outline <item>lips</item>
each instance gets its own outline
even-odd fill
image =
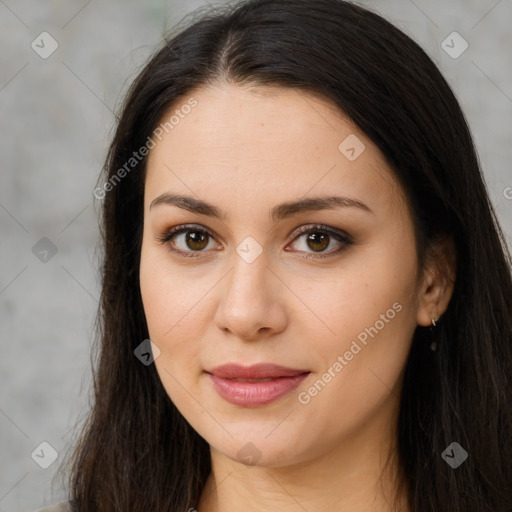
[[[292,377],[306,373],[309,373],[309,370],[303,369],[295,369],[269,363],[261,363],[249,366],[244,366],[232,363],[228,363],[206,371],[208,373],[226,379],[250,382],[255,382],[269,380],[281,377]]]
[[[310,370],[294,369],[268,363],[260,363],[249,367],[230,363],[215,368],[206,372],[214,388],[221,398],[232,404],[244,407],[257,407],[264,406],[290,393],[299,386],[310,373]]]

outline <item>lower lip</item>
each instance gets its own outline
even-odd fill
[[[281,377],[262,382],[246,382],[223,378],[210,374],[208,374],[214,387],[219,395],[227,401],[233,404],[248,407],[258,407],[272,402],[296,389],[309,374],[308,372],[291,377]]]

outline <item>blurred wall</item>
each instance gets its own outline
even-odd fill
[[[204,2],[186,0],[52,0],[0,0],[0,316],[1,355],[0,360],[0,511],[31,511],[66,497],[59,485],[50,486],[58,466],[73,440],[73,426],[87,411],[90,377],[90,349],[98,297],[98,202],[92,195],[115,121],[113,112],[130,82],[166,32]],[[512,58],[512,0],[389,0],[358,2],[382,14],[418,42],[441,69],[462,104],[474,136],[491,197],[509,240],[512,233]]]

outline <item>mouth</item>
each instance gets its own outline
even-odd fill
[[[246,366],[234,363],[228,363],[216,367],[210,370],[204,370],[209,374],[226,379],[253,382],[269,380],[284,377],[292,377],[310,372],[306,369],[296,369],[270,363],[262,363],[254,364],[250,366]]]
[[[254,365],[250,367],[242,367],[238,365],[225,365],[206,372],[217,394],[226,401],[234,405],[245,407],[257,407],[266,405],[289,394],[300,385],[311,372],[307,370],[297,370],[275,365]]]
[[[229,380],[237,382],[267,382],[272,380],[276,378],[253,379],[234,378],[230,378],[232,379],[227,379]]]

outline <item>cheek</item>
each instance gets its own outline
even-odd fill
[[[396,258],[394,251],[382,251],[378,253],[367,254],[359,253],[334,277],[322,293],[319,289],[315,294],[316,298],[315,302],[326,324],[331,327],[337,336],[344,338],[356,336],[361,330],[374,324],[384,315],[383,320],[386,326],[392,324],[401,323],[401,319],[409,313],[404,312],[414,296],[415,284],[415,267],[414,262]],[[398,313],[397,309],[403,310]],[[399,322],[394,321],[395,317]],[[389,319],[390,323],[385,321]]]
[[[141,295],[149,331],[151,338],[165,344],[176,336],[178,322],[180,327],[179,332],[190,320],[189,315],[198,299],[200,280],[195,288],[189,280],[184,280],[184,274],[177,266],[170,263],[170,257],[162,247],[147,247],[143,245],[141,254],[140,275],[140,283]]]
[[[160,349],[160,354],[155,360],[156,367],[166,391],[173,399],[181,393],[179,383],[191,382],[202,370],[200,362],[201,342],[206,324],[200,320],[208,316],[207,301],[201,300],[207,293],[209,286],[198,276],[191,278],[189,268],[188,273],[176,265],[171,265],[165,250],[143,246],[140,267],[140,290],[150,339]]]
[[[380,274],[375,266],[346,280],[341,280],[329,293],[330,301],[324,301],[325,306],[323,318],[336,334],[318,337],[314,347],[310,345],[309,352],[316,361],[316,376],[298,397],[304,412],[309,416],[309,426],[318,438],[325,437],[326,442],[335,442],[336,438],[358,430],[376,414],[391,397],[395,388],[400,382],[401,374],[406,363],[411,340],[414,330],[414,309],[411,305],[407,279],[405,275],[391,283],[389,279],[390,274]]]
[[[175,288],[170,286],[163,277],[160,267],[154,260],[148,252],[143,250],[141,257],[140,274],[140,283],[141,295],[149,332],[151,339],[161,339],[167,323],[167,329],[171,326],[170,321],[173,319],[168,316],[172,313],[171,303],[175,303],[172,296]]]
[[[396,248],[389,247],[380,251],[368,251],[368,255],[361,253],[347,267],[347,273],[333,280],[324,295],[318,294],[317,306],[321,317],[331,332],[319,340],[322,347],[324,365],[329,369],[337,360],[338,356],[342,356],[348,362],[339,373],[345,375],[347,385],[354,388],[365,387],[369,379],[374,383],[377,378],[369,373],[370,368],[392,387],[406,361],[410,343],[416,326],[415,295],[415,263],[414,254],[403,254],[401,259],[397,259]]]
[[[167,394],[181,412],[187,409],[187,395],[183,389],[191,389],[194,365],[198,365],[198,345],[189,342],[194,333],[189,331],[191,315],[187,313],[190,309],[181,285],[176,279],[175,275],[168,272],[158,257],[154,257],[148,252],[141,254],[140,281],[141,295],[150,339],[159,348],[160,352],[154,363],[161,382]]]

